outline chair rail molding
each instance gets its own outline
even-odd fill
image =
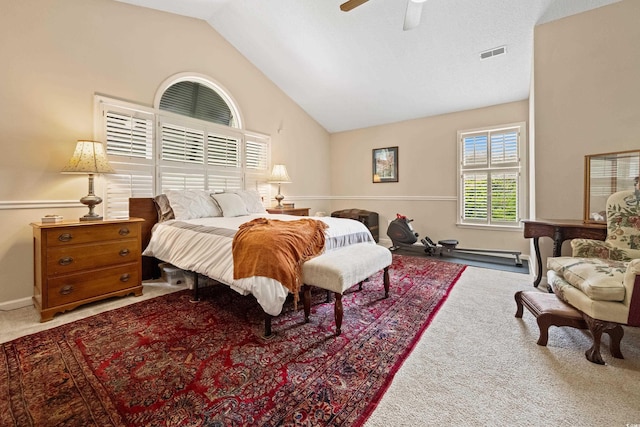
[[[457,201],[457,196],[416,196],[404,195],[394,196],[382,195],[336,196],[303,196],[287,195],[287,200],[362,200],[385,201],[441,201],[446,202]]]
[[[23,200],[21,201],[0,201],[0,210],[36,209],[65,208],[69,208],[84,207],[78,200]]]

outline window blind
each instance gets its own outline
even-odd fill
[[[106,144],[107,154],[111,156],[117,156],[116,160],[124,161],[128,159],[143,160],[151,160],[153,149],[153,116],[152,114],[131,110],[121,109],[114,106],[107,105],[103,105],[104,131],[104,137]]]
[[[271,187],[267,182],[270,154],[270,141],[268,136],[235,128],[236,120],[232,115],[237,108],[226,103],[229,98],[221,95],[206,85],[195,82],[179,82],[171,86],[163,93],[158,110],[98,95],[95,98],[96,112],[100,113],[101,122],[97,124],[97,137],[105,141],[110,161],[117,173],[106,176],[103,192],[105,200],[105,216],[128,216],[128,197],[150,197],[168,189],[208,189],[214,191],[222,191],[228,189],[256,189],[267,200],[270,196]]]
[[[160,109],[178,114],[227,126],[233,126],[233,116],[231,110],[225,101],[220,95],[210,88],[197,82],[189,81],[183,81],[174,84],[167,89],[162,96],[160,103]]]
[[[462,223],[489,225],[519,226],[524,195],[522,182],[521,137],[525,124],[516,126],[468,132],[459,132],[460,138],[460,218]]]
[[[123,218],[129,216],[128,205],[130,197],[153,197],[154,193],[153,188],[153,175],[150,169],[146,173],[142,170],[136,171],[116,170],[116,174],[105,174],[105,191],[106,195],[104,215],[108,218]]]

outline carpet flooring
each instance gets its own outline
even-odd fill
[[[179,292],[103,313],[2,344],[0,355],[0,426],[92,425],[117,426],[338,425],[358,426],[364,422],[375,408],[397,371],[437,312],[465,267],[461,265],[395,254],[391,272],[391,298],[382,299],[381,273],[366,282],[363,290],[352,289],[344,297],[345,312],[342,336],[333,336],[333,304],[324,302],[324,292],[315,292],[310,323],[304,325],[301,310],[289,305],[273,320],[274,338],[262,338],[262,313],[253,298],[241,297],[223,285],[207,288],[200,303],[191,303],[189,291]]]
[[[515,318],[516,306],[513,294],[519,290],[535,291],[532,285],[533,277],[483,268],[468,267],[452,290],[448,299],[399,371],[365,427],[515,426],[520,427],[628,427],[640,425],[640,328],[625,327],[621,347],[624,359],[616,359],[610,356],[607,338],[603,338],[602,353],[606,366],[600,366],[587,361],[584,354],[591,344],[590,332],[566,327],[550,327],[548,346],[537,346],[539,330],[534,316],[526,310],[522,318]]]

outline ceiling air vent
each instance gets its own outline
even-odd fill
[[[485,51],[480,53],[480,59],[482,60],[497,56],[502,55],[506,53],[506,46],[502,46],[496,48]]]

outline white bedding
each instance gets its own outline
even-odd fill
[[[197,272],[227,285],[243,295],[252,294],[266,313],[274,316],[279,314],[289,291],[277,281],[266,277],[254,277],[237,280],[233,280],[233,269],[232,246],[233,236],[241,224],[262,217],[289,221],[302,218],[289,215],[254,214],[238,217],[215,217],[184,220],[171,220],[156,224],[153,229],[151,239],[142,255],[155,257],[182,269]],[[356,220],[330,217],[310,217],[327,223],[325,251],[330,251],[343,246],[366,242],[375,244],[373,237],[365,225]]]

